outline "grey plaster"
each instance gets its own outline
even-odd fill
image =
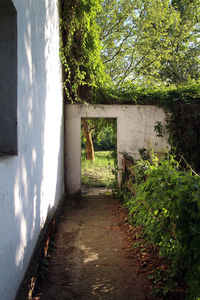
[[[0,7],[0,153],[7,154],[17,154],[17,15],[16,10],[14,6],[10,0],[1,0]]]

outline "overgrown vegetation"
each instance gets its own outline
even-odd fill
[[[177,103],[183,103],[181,104],[192,103],[190,104],[196,103],[196,104],[200,103],[200,84],[191,82],[184,86],[177,88],[173,86],[140,85],[136,84],[131,84],[127,83],[117,88],[112,87],[102,90],[98,90],[96,97],[96,103],[101,103],[105,102],[111,104],[127,104],[150,105],[155,105],[159,106],[163,108],[167,111],[173,111],[173,105]]]
[[[60,0],[61,14],[60,20],[61,34],[60,56],[63,67],[64,91],[66,101],[74,102],[75,101],[84,101],[91,102],[94,89],[102,86],[105,82],[106,74],[105,76],[104,67],[100,56],[101,48],[101,44],[99,38],[99,27],[96,22],[96,15],[101,9],[100,0]]]
[[[169,274],[173,274],[172,281],[169,278],[168,282],[171,288],[166,289],[170,293],[176,289],[177,284],[184,281],[187,288],[187,299],[199,299],[200,295],[200,241],[199,237],[200,233],[200,177],[193,174],[191,170],[183,170],[173,156],[169,155],[167,158],[160,161],[154,156],[151,162],[148,160],[139,160],[133,166],[135,177],[134,187],[136,194],[123,197],[126,206],[129,210],[131,217],[131,222],[137,226],[143,226],[145,234],[159,249],[160,255],[166,258],[170,263],[169,270],[166,270],[165,275]]]
[[[166,130],[170,138],[169,142],[176,153],[181,154],[196,171],[200,172],[199,153],[200,138],[198,133],[200,120],[199,109],[200,104],[199,63],[200,52],[199,39],[199,0],[191,1],[182,0],[170,1],[157,1],[135,0],[126,1],[74,0],[61,0],[61,22],[62,34],[60,51],[64,75],[64,88],[67,101],[85,101],[90,103],[153,104],[163,107],[168,114]]]
[[[173,106],[173,110],[171,114],[168,114],[166,120],[166,124],[161,126],[162,130],[166,131],[169,136],[169,141],[173,148],[173,150],[179,158],[182,158],[182,164],[184,167],[188,167],[188,164],[191,165],[194,170],[198,173],[200,173],[200,157],[199,153],[200,145],[200,138],[199,134],[200,130],[200,103],[191,103],[184,104],[177,104]]]
[[[200,170],[200,162],[199,158],[200,140],[199,134],[200,122],[200,52],[199,37],[200,1],[175,0],[171,1],[165,0],[154,1],[140,0],[102,0],[61,0],[61,60],[63,64],[65,100],[72,102],[132,104],[153,104],[162,107],[167,112],[166,124],[155,123],[155,128],[159,137],[166,133],[169,137],[169,142],[178,160],[182,159],[181,163],[177,162],[172,155],[160,162],[155,158],[151,163],[147,160],[141,160],[134,164],[136,196],[129,196],[124,198],[132,217],[132,222],[137,225],[143,225],[146,233],[155,245],[159,247],[161,255],[166,257],[171,263],[170,271],[173,275],[165,289],[166,293],[176,288],[176,282],[184,281],[188,287],[188,299],[195,300],[200,298],[200,201],[200,181],[199,176],[190,170],[190,165],[198,174]],[[83,163],[89,163],[83,158]]]
[[[64,75],[64,87],[67,101],[77,101],[96,102],[96,95],[97,91],[103,92],[120,86],[122,93],[127,94],[130,89],[139,89],[148,86],[152,86],[159,90],[162,86],[182,87],[191,83],[198,83],[199,77],[200,55],[199,36],[200,0],[189,1],[185,0],[176,0],[172,1],[166,0],[153,1],[141,0],[108,0],[61,0],[61,45],[60,49]]]

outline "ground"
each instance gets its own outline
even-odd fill
[[[90,161],[86,160],[86,155],[84,151],[82,151],[81,156],[81,167],[82,179],[81,177],[82,182],[85,186],[106,187],[110,187],[115,179],[115,177],[112,171],[113,171],[114,167],[114,158],[112,155],[112,151],[96,151],[95,154],[95,161]]]
[[[78,199],[74,199],[75,206],[70,208],[66,205],[54,239],[55,244],[45,265],[46,269],[46,273],[38,285],[33,299],[46,299],[50,300],[79,299],[85,300],[94,299],[108,299],[139,300],[148,299],[148,284],[145,276],[138,267],[137,262],[137,258],[130,255],[129,248],[119,225],[118,204],[111,196],[101,195],[92,195],[84,194],[78,204]]]
[[[163,299],[172,300],[185,299],[184,288],[180,287],[173,289],[174,283],[173,277],[168,272],[168,263],[159,257],[158,249],[147,240],[143,240],[142,233],[142,228],[135,227],[130,225],[128,212],[122,206],[111,194],[110,184],[112,180],[107,175],[107,168],[112,175],[109,167],[109,163],[100,155],[91,169],[93,178],[89,182],[97,183],[98,187],[92,187],[86,184],[82,187],[82,196],[70,199],[66,199],[65,206],[52,243],[50,249],[48,257],[41,264],[39,280],[34,293],[33,300],[60,300],[75,299],[86,300],[95,299],[132,300]],[[107,183],[102,186],[95,175],[97,165],[100,165],[100,172]],[[88,172],[87,167],[83,173]]]

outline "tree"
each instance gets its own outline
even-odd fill
[[[199,41],[200,35],[200,27],[199,23],[200,17],[200,0],[187,1],[189,0],[173,0],[172,5],[178,13],[180,17],[180,20],[178,28],[172,28],[169,34],[172,36],[171,41],[171,49],[170,56],[167,60],[163,60],[162,67],[160,72],[160,76],[162,80],[166,81],[170,84],[175,84],[176,86],[183,85],[192,80],[198,80],[200,76],[200,45]]]
[[[199,36],[199,0],[190,1],[188,0],[176,0],[172,1],[166,0],[120,0],[104,0],[102,4],[103,8],[99,15],[98,22],[101,29],[101,41],[103,45],[102,58],[106,65],[109,74],[116,85],[121,85],[124,81],[137,82],[146,82],[149,80],[156,82],[165,81],[173,84],[182,83],[190,79],[197,79],[199,75],[199,56],[200,52],[198,34]]]
[[[97,144],[101,143],[101,147],[109,149],[108,148],[108,146],[113,147],[113,143],[116,144],[116,130],[117,132],[116,124],[116,120],[114,119],[94,118],[92,119],[82,119],[81,121],[81,125],[85,139],[86,143],[86,156],[87,160],[91,160],[91,161],[95,160],[94,147],[94,141],[98,142],[97,143]],[[106,135],[106,132],[108,136],[109,134],[110,141],[101,141],[102,136],[104,139]],[[107,143],[107,146],[102,144]]]
[[[87,160],[95,161],[94,148],[92,138],[92,132],[94,129],[94,128],[91,123],[93,122],[91,121],[86,119],[82,119],[82,127],[85,139],[86,139],[86,156]]]
[[[94,102],[96,91],[102,90],[110,84],[116,86],[139,84],[149,85],[147,83],[174,85],[178,86],[186,84],[191,80],[198,81],[200,74],[200,27],[199,23],[200,15],[200,0],[86,0],[61,0],[61,30],[62,34],[60,52],[63,65],[64,88],[67,102],[79,101]]]

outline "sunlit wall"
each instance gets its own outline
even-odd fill
[[[139,158],[139,154],[138,149],[143,147],[150,151],[152,149],[158,154],[164,153],[169,150],[169,146],[167,142],[167,137],[162,139],[157,136],[154,127],[157,121],[164,122],[165,118],[165,112],[160,108],[153,105],[93,105],[67,104],[65,107],[66,111],[65,116],[65,129],[66,157],[65,161],[66,175],[66,189],[68,194],[74,194],[80,192],[81,186],[81,118],[115,118],[117,121],[117,149],[118,167],[120,171],[122,168],[122,153],[125,151],[135,158]],[[118,181],[121,182],[121,173],[119,170],[118,175]]]
[[[57,0],[13,0],[17,15],[17,123],[18,155],[0,156],[0,276],[0,300],[13,300],[29,263],[40,232],[43,227],[48,216],[55,211],[64,192],[63,149],[63,109],[61,69],[59,57],[59,21]]]

